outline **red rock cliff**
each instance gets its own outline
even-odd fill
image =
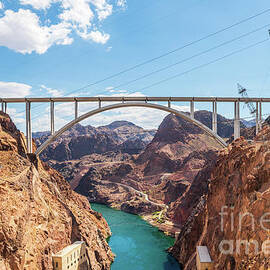
[[[269,269],[270,265],[269,253],[269,232],[270,226],[269,222],[270,200],[270,128],[266,126],[257,137],[255,142],[250,144],[242,138],[237,140],[220,152],[216,166],[213,170],[211,175],[209,191],[205,201],[201,201],[194,209],[182,230],[174,246],[171,251],[174,255],[185,267],[185,269],[195,269],[195,249],[197,245],[206,245],[215,264],[216,269],[226,269],[230,270],[237,269]],[[244,242],[236,242],[240,240]]]
[[[86,241],[88,258],[92,269],[110,269],[110,265],[113,259],[113,255],[106,241],[106,237],[110,236],[110,230],[106,222],[101,215],[92,210],[86,198],[72,191],[69,185],[61,175],[38,160],[35,167],[28,159],[25,150],[25,139],[6,114],[0,113],[0,120],[0,270],[36,269],[52,269],[52,254],[57,252],[66,246],[77,240]]]

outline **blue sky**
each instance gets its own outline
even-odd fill
[[[270,8],[269,1],[240,0],[236,1],[192,0],[149,0],[145,1],[139,0],[21,0],[16,1],[0,0],[0,96],[14,96],[18,97],[67,95],[68,93],[152,58],[156,57]],[[238,82],[249,89],[249,96],[269,97],[270,83],[270,40],[262,44],[213,64],[152,87],[147,87],[162,80],[211,61],[257,42],[267,39],[270,26],[220,48],[133,83],[125,85],[129,81],[135,79],[247,33],[270,23],[270,11],[262,15],[212,37],[114,78],[72,94],[78,96],[114,95],[181,96],[238,96],[236,85]],[[100,115],[87,121],[86,124],[102,125],[115,120],[131,120],[147,128],[156,127],[165,115],[158,111],[125,109]],[[33,130],[45,130],[49,128],[48,106],[38,106],[33,112]],[[58,104],[56,120],[59,127],[71,119],[74,114],[70,105]],[[8,110],[20,128],[24,130],[23,106],[13,104]],[[218,106],[219,112],[232,117],[232,104]],[[80,107],[82,113],[92,108],[94,104],[84,104]],[[196,105],[196,109],[210,109],[212,104]],[[243,117],[250,115],[245,108],[241,111]],[[265,104],[263,113],[269,113],[270,109]],[[178,104],[182,109],[187,110],[187,104]],[[122,84],[122,88],[113,88]]]

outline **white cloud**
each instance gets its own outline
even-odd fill
[[[50,88],[45,86],[46,85],[42,85],[40,86],[42,91],[45,90],[50,96],[54,97],[58,97],[63,96],[63,92],[60,90]]]
[[[84,125],[100,126],[108,124],[114,121],[123,120],[129,121],[133,123],[146,129],[150,129],[157,128],[168,113],[157,109],[137,107],[128,107],[126,108],[116,109],[101,113],[87,119],[80,123]],[[63,103],[55,105],[55,121],[56,129],[60,129],[62,127],[74,118],[74,114],[75,108],[74,104],[70,103]],[[42,131],[49,130],[50,124],[49,112],[51,111],[49,105],[40,116],[33,121],[33,131]],[[79,104],[79,115],[86,113],[94,109],[98,108],[98,102],[83,102]],[[181,106],[172,104],[172,108],[176,109],[180,111],[189,111],[189,106]],[[124,96],[134,96],[141,97],[146,96],[140,92],[130,94],[126,93],[125,92]],[[101,104],[104,106],[113,104],[119,102],[105,102]],[[123,96],[123,93],[116,93],[106,96]]]
[[[4,6],[2,2],[0,0],[0,10],[4,8]]]
[[[24,54],[29,53],[35,51],[40,54],[44,53],[54,44],[58,44],[66,45],[72,43],[73,40],[68,36],[71,31],[66,23],[60,23],[49,27],[40,25],[39,17],[34,13],[29,10],[18,9],[20,10],[17,12],[10,10],[5,11],[5,15],[0,19],[0,46],[5,46],[13,50]]]
[[[64,10],[59,16],[63,21],[72,23],[74,28],[75,28],[78,32],[80,28],[84,33],[91,24],[91,22],[94,17],[94,15],[89,5],[86,0],[63,0],[62,2],[62,6]],[[79,28],[78,30],[77,27]]]
[[[21,9],[17,11],[9,10],[5,11],[4,16],[0,17],[0,46],[4,46],[10,49],[23,54],[35,52],[39,54],[44,54],[52,45],[67,45],[73,43],[72,33],[76,33],[82,38],[86,40],[91,40],[97,43],[104,44],[109,40],[110,35],[101,31],[96,25],[98,25],[95,20],[101,21],[105,19],[113,13],[113,7],[123,5],[116,0],[110,5],[107,0],[20,0],[20,4],[24,7],[28,5],[35,9],[41,11],[37,14],[35,10]],[[60,5],[59,12],[56,16],[61,21],[57,24],[52,24],[51,18],[41,22],[40,15],[55,4]],[[0,8],[4,9],[2,2],[0,2]],[[108,51],[112,48],[108,46]]]
[[[0,81],[0,97],[2,98],[7,97],[5,98],[18,97],[24,97],[30,95],[32,87],[26,84],[19,83],[15,82],[6,82]]]
[[[99,32],[101,31],[92,31],[89,33],[83,32],[85,33],[80,33],[80,36],[85,39],[90,39],[95,42],[97,43],[104,44],[109,40],[110,36],[111,35],[104,33]]]
[[[17,112],[17,109],[13,108],[12,108],[8,106],[7,108],[7,112],[10,116],[15,124],[18,125],[24,125],[25,123],[25,113],[23,112]]]
[[[127,3],[126,0],[118,0],[117,2],[117,6],[124,8],[125,8]]]
[[[20,0],[20,3],[23,5],[31,5],[33,8],[38,9],[46,9],[50,7],[52,2],[56,2],[53,0]]]
[[[100,21],[105,19],[112,14],[112,12],[113,6],[107,3],[106,0],[91,0],[91,2],[94,6],[95,4],[97,15],[98,13],[98,18]]]

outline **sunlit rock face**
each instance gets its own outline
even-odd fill
[[[137,154],[144,149],[147,144],[152,140],[155,130],[148,131],[128,121],[116,121],[108,125],[96,128],[91,126],[83,126],[79,124],[76,125],[67,131],[59,138],[46,148],[41,154],[41,159],[44,161],[54,160],[60,162],[70,160],[79,159],[87,155],[96,154],[103,154],[112,151],[121,151],[122,153],[133,154]],[[42,133],[38,132],[34,134],[35,140],[38,146],[44,142],[51,135],[46,132]]]
[[[34,164],[27,158],[24,137],[6,114],[0,113],[0,120],[0,240],[0,270],[38,269],[52,269],[52,253],[56,253],[68,245],[77,240],[85,241],[87,248],[87,254],[92,270],[110,269],[110,265],[113,259],[113,255],[105,239],[110,235],[110,230],[106,222],[101,215],[92,210],[87,199],[71,190],[70,186],[60,174],[39,160],[35,160]]]
[[[224,150],[220,151],[216,164],[212,169],[211,176],[209,180],[209,192],[197,205],[188,219],[171,251],[180,262],[185,265],[185,269],[195,269],[195,250],[197,245],[206,245],[215,264],[217,269],[268,269],[270,265],[269,254],[269,225],[270,197],[270,128],[265,126],[252,143],[248,142],[243,138],[238,139],[232,143]],[[253,240],[248,250],[247,242]],[[229,241],[230,245],[225,245],[223,241]],[[243,240],[242,245],[236,240]]]
[[[198,127],[180,118],[173,115],[168,115],[163,121],[159,127],[153,139],[139,155],[121,156],[120,152],[112,158],[110,154],[107,159],[102,159],[100,155],[91,155],[82,159],[75,165],[81,168],[80,172],[86,169],[79,182],[75,175],[70,184],[80,193],[86,196],[91,200],[113,206],[128,212],[139,214],[149,214],[164,208],[150,203],[146,200],[144,195],[136,193],[131,187],[147,195],[150,201],[160,204],[165,204],[169,206],[168,210],[166,214],[167,218],[175,224],[179,225],[183,224],[189,215],[193,206],[207,190],[207,176],[201,184],[198,177],[197,189],[193,187],[189,193],[187,193],[191,186],[197,174],[207,163],[216,159],[216,154],[220,147],[216,141],[208,136]],[[189,197],[189,203],[185,204],[183,200],[180,199]],[[98,159],[101,161],[96,164],[93,161]],[[86,158],[88,161],[89,167],[87,168]]]

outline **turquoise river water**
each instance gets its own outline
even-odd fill
[[[180,270],[181,268],[175,259],[166,252],[166,249],[173,245],[174,239],[161,232],[156,228],[150,225],[138,216],[130,214],[110,208],[104,205],[91,203],[92,209],[103,214],[104,217],[107,221],[112,231],[112,235],[109,240],[109,244],[116,257],[111,268],[113,270]]]

